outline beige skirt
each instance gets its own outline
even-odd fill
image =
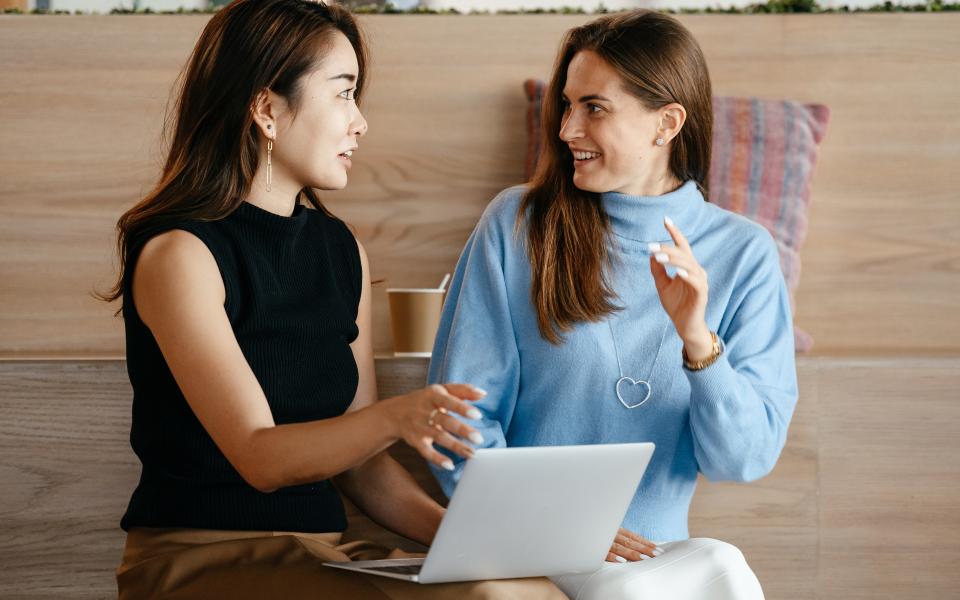
[[[273,597],[289,599],[312,598],[374,600],[407,599],[428,600],[454,598],[465,600],[508,599],[539,600],[566,599],[565,595],[547,578],[535,578],[426,585],[324,567],[323,561],[365,560],[421,556],[363,541],[340,544],[340,533],[313,533],[150,528],[133,528],[128,532],[122,563],[116,573],[120,600],[155,598],[175,599],[202,598],[260,599]]]

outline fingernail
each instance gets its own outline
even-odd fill
[[[684,269],[682,268],[678,268],[677,271],[677,275],[683,279],[687,279],[689,277],[689,273]]]
[[[628,561],[623,557],[619,556],[615,556],[616,561],[620,563],[624,563]]]
[[[652,242],[648,244],[648,250],[652,253],[659,252],[661,249],[661,244],[656,242]]]
[[[641,554],[640,557],[641,560],[647,560],[651,558],[651,557],[645,554]]]
[[[453,462],[449,460],[445,461],[446,462],[441,463],[442,468],[443,468],[449,471],[453,471],[455,467],[454,466]]]
[[[655,258],[657,262],[662,264],[668,262],[669,258],[669,257],[666,253],[660,252],[655,253]]]
[[[474,391],[483,396],[487,396],[487,391],[482,388],[476,386],[472,386],[474,390]]]
[[[662,554],[664,552],[663,551],[660,547],[656,548],[653,551],[654,556],[658,556]]]
[[[482,435],[478,432],[471,432],[468,436],[471,442],[478,445],[483,443],[484,439]]]
[[[664,218],[664,222],[669,226],[674,226],[674,222],[673,221],[669,216],[665,216]]]
[[[474,420],[478,420],[482,418],[480,411],[475,408],[470,408],[467,412],[467,417]]]

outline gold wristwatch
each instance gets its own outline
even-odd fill
[[[698,371],[710,366],[720,357],[723,351],[723,346],[715,332],[710,332],[712,343],[712,351],[710,356],[702,360],[696,361],[690,361],[687,355],[685,348],[682,349],[683,364],[686,369],[692,371]]]

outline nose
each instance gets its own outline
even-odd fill
[[[359,137],[363,136],[368,130],[368,123],[358,108],[357,108],[354,120],[351,124],[351,133],[356,136]]]
[[[576,139],[583,137],[583,133],[580,120],[575,114],[575,110],[569,110],[562,119],[559,135],[561,140],[568,143]]]

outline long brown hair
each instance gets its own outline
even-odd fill
[[[303,78],[317,66],[318,54],[337,30],[346,36],[356,53],[359,69],[354,97],[359,104],[364,88],[367,61],[364,38],[349,10],[336,5],[304,0],[236,0],[217,12],[207,23],[185,67],[178,77],[179,87],[172,113],[175,123],[168,156],[158,183],[139,203],[122,215],[117,224],[120,271],[115,287],[98,297],[109,302],[122,297],[135,246],[180,220],[220,220],[235,210],[249,193],[259,162],[260,135],[250,110],[259,94],[267,88],[286,99],[294,116],[300,104]],[[318,210],[326,210],[314,190],[306,186],[298,193]],[[171,112],[167,113],[165,131],[170,132]]]
[[[695,180],[706,198],[712,138],[711,81],[701,49],[688,30],[671,16],[648,10],[637,10],[606,16],[568,31],[562,42],[543,105],[541,154],[534,176],[518,210],[517,231],[527,230],[527,248],[532,270],[531,298],[537,313],[539,331],[550,343],[561,344],[561,334],[580,321],[597,321],[619,309],[608,276],[611,258],[608,248],[610,224],[598,193],[581,190],[573,185],[573,158],[567,145],[558,137],[564,112],[562,96],[570,62],[578,52],[588,50],[597,53],[620,75],[625,89],[640,100],[651,111],[675,102],[685,107],[688,117],[678,136],[672,140],[669,169],[680,181]]]

